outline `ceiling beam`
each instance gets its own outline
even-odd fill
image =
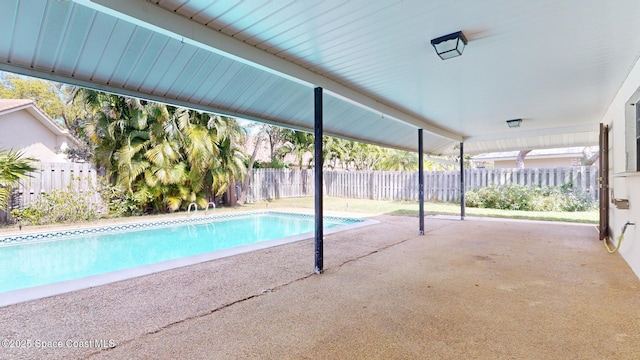
[[[428,132],[438,136],[456,141],[462,141],[462,136],[439,126],[425,119],[404,112],[355,90],[267,52],[237,40],[180,15],[175,14],[149,2],[142,0],[72,0],[79,4],[132,23],[136,25],[171,37],[206,50],[211,51],[229,58],[299,83],[311,88],[322,87],[327,92],[337,97],[374,112],[378,112],[386,118],[404,123],[417,128],[421,128]]]
[[[171,99],[167,99],[159,95],[144,94],[121,87],[106,85],[80,79],[76,77],[70,77],[51,72],[4,63],[0,63],[0,71],[4,71],[22,75],[81,87],[93,90],[152,101],[173,106],[177,106],[189,109],[247,120],[305,132],[313,133],[312,127],[289,123],[280,122],[270,118],[260,118],[231,111],[227,109],[221,109],[216,107],[190,103],[186,101]],[[371,142],[364,139],[329,130],[324,130],[325,135],[360,142],[367,142],[384,147],[393,148],[400,150],[411,151],[416,151],[412,143],[405,146],[400,146],[382,141]]]
[[[483,141],[503,140],[507,139],[533,137],[551,135],[572,134],[594,132],[598,132],[597,124],[592,125],[586,124],[587,125],[582,125],[562,127],[538,129],[516,131],[492,134],[463,137],[465,143]]]

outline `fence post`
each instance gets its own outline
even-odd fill
[[[35,165],[36,171],[29,173],[29,177],[22,181],[18,189],[21,194],[20,200],[18,206],[24,208],[33,203],[41,194],[50,193],[54,190],[65,190],[71,183],[71,188],[77,192],[86,194],[85,198],[95,201],[99,201],[101,197],[96,193],[89,195],[97,181],[96,176],[96,171],[91,163],[50,163],[40,162]]]
[[[424,171],[424,194],[426,200],[451,201],[458,201],[460,187],[464,186],[465,191],[481,187],[514,184],[539,187],[557,186],[572,180],[575,188],[580,188],[590,193],[593,199],[597,199],[598,193],[594,186],[597,173],[595,167],[575,167],[571,168],[502,169],[465,169],[464,173],[456,171]],[[328,196],[361,198],[377,200],[417,200],[417,174],[413,172],[390,172],[365,170],[367,171],[328,171],[324,173],[323,194]],[[310,196],[313,192],[312,170],[270,169],[255,169],[248,198],[252,201],[277,198]],[[24,183],[23,191],[23,203],[27,201],[29,191],[39,192],[39,178],[43,179],[42,183],[51,184],[57,174],[48,167],[41,174],[36,173],[30,184]],[[48,187],[42,187],[42,191],[47,192]],[[59,186],[67,186],[62,182]]]

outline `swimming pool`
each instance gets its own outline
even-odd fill
[[[65,292],[191,264],[313,237],[314,215],[274,212],[253,212],[227,215],[216,215],[151,222],[108,226],[43,233],[34,233],[0,237],[0,294],[5,299],[0,301],[0,305],[17,302],[6,300],[11,297],[19,301],[35,289],[47,287],[55,293]],[[331,217],[324,217],[325,234],[350,228],[368,225],[371,220]]]

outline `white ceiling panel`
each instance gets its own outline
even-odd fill
[[[313,129],[313,87],[325,88],[325,130],[328,134],[410,150],[417,150],[417,128],[425,129],[424,151],[435,154],[456,154],[459,141],[464,141],[467,153],[595,144],[597,139],[598,122],[640,54],[640,2],[633,0],[550,0],[530,1],[486,0],[384,1],[352,0],[300,1],[118,0],[3,0],[0,4],[0,69],[224,114],[309,130]],[[470,41],[461,57],[441,61],[434,52],[429,40],[461,29]],[[508,129],[505,120],[523,118],[520,129]]]
[[[58,47],[57,51],[48,52],[47,49],[40,46],[34,49],[38,60],[45,60],[51,53],[55,54],[55,62],[51,71],[61,74],[68,75],[72,75],[80,59],[80,54],[87,51],[86,45],[88,36],[93,25],[95,17],[100,15],[88,9],[81,7],[74,6],[71,10],[65,27],[62,32],[56,33],[42,32],[38,39],[39,44],[47,44],[52,34],[57,34],[57,37],[53,37],[50,41],[61,40]],[[46,13],[45,22],[54,22],[59,20],[54,17],[57,11],[53,11],[57,6],[51,3],[49,7],[52,11]],[[46,68],[48,64],[34,63],[31,65],[35,68],[43,67]]]
[[[11,40],[8,45],[10,46],[8,53],[8,61],[20,61],[30,65],[35,54],[35,50],[38,44],[38,40],[40,32],[40,27],[32,24],[41,24],[45,13],[46,7],[42,6],[32,9],[25,3],[20,3],[10,7],[9,11],[14,10],[16,18],[6,24],[12,24],[13,28],[7,30],[6,34],[11,34]]]
[[[129,75],[125,78],[124,87],[140,90],[142,85],[147,83],[147,78],[153,70],[158,59],[165,55],[164,51],[170,40],[166,37],[153,33],[152,32],[150,38],[139,53],[139,57],[134,62],[130,64]]]
[[[73,69],[73,75],[79,74],[85,77],[87,73],[91,79],[94,77],[97,67],[104,56],[109,56],[105,53],[118,21],[113,18],[96,14],[90,27],[85,32],[87,39],[84,43],[83,51],[81,52]],[[58,48],[62,48],[62,45],[57,44]],[[44,51],[41,53],[45,54],[48,52]]]
[[[42,18],[42,24],[38,38],[37,48],[42,49],[37,53],[33,52],[35,56],[32,62],[32,66],[36,63],[49,68],[54,68],[56,59],[59,51],[62,47],[62,42],[66,39],[63,35],[66,28],[71,19],[72,13],[71,6],[48,6],[43,10],[49,13]],[[43,34],[60,34],[55,41],[45,41],[46,37]]]

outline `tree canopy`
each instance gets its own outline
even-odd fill
[[[221,196],[227,189],[235,190],[235,182],[243,179],[247,173],[247,165],[252,166],[257,152],[248,148],[251,158],[240,149],[245,142],[246,131],[232,118],[62,84],[0,72],[0,97],[32,99],[44,111],[85,144],[67,153],[70,158],[91,161],[104,170],[110,183],[128,194],[129,199],[145,210],[154,212],[184,209],[193,201],[203,208],[217,196]],[[370,170],[415,171],[418,167],[417,153],[384,148],[374,145],[326,136],[323,140],[324,165],[326,169],[345,170]],[[260,129],[270,148],[271,166],[281,167],[286,154],[293,154],[298,168],[313,167],[314,135],[309,133],[264,124]],[[425,161],[426,168],[435,168],[438,164]]]
[[[13,99],[30,99],[47,114],[54,119],[61,121],[65,106],[63,99],[63,93],[62,86],[59,86],[55,83],[43,80],[21,76],[3,72],[0,72],[0,98]]]
[[[90,107],[92,114],[84,129],[93,146],[95,164],[106,169],[106,174],[113,183],[129,192],[137,201],[155,211],[174,211],[181,208],[185,209],[192,201],[204,208],[216,196],[220,195],[236,180],[242,179],[245,175],[244,154],[237,145],[244,134],[234,119],[171,106],[87,90],[78,93]]]

